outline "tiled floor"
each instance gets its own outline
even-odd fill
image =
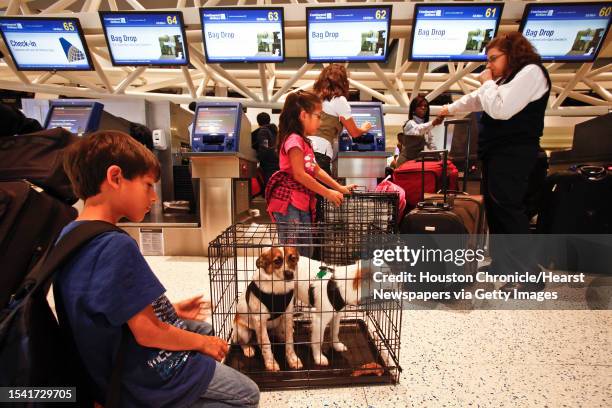
[[[410,310],[403,313],[401,360],[403,370],[399,385],[272,392],[262,392],[261,406],[266,408],[313,407],[503,407],[612,407],[612,311],[571,310],[559,311]],[[146,257],[149,263],[167,289],[171,301],[208,291],[208,266],[206,258],[168,257]]]

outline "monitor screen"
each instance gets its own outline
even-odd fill
[[[188,55],[186,39],[183,22],[182,12],[100,12],[100,17],[113,64],[117,66],[157,66],[188,65]]]
[[[612,14],[612,3],[608,2],[601,3],[527,4],[521,23],[520,30],[523,34],[534,46],[544,61],[589,62],[595,59],[600,49],[610,25]]]
[[[236,128],[239,111],[238,106],[199,106],[196,115],[194,129],[194,134],[221,135],[233,136],[237,130]]]
[[[60,106],[52,106],[50,112],[49,110],[46,128],[49,129],[60,127],[65,129],[75,134],[81,134],[90,130],[88,127],[93,109],[93,106],[76,105],[72,106]]]
[[[274,63],[284,61],[284,43],[283,8],[204,8],[200,9],[202,31],[206,60],[210,63],[233,62]]]
[[[503,9],[503,4],[495,4],[479,3],[477,4],[416,4],[414,12],[410,60],[415,61],[486,61],[485,47],[496,35]]]
[[[67,71],[92,70],[91,60],[78,19],[74,18],[40,18],[18,17],[0,17],[0,31],[18,70],[32,70]]]
[[[382,110],[381,106],[377,104],[373,105],[372,104],[366,105],[360,105],[353,103],[351,107],[352,118],[359,129],[365,121],[370,122],[372,127],[365,136],[371,138],[371,141],[363,141],[367,143],[373,143],[373,138],[385,135],[384,134],[384,128],[382,118]]]
[[[360,7],[306,8],[308,62],[331,62],[344,61],[367,62],[383,62],[387,60],[392,6]]]

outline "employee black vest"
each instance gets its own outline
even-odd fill
[[[538,146],[544,127],[544,117],[550,92],[551,84],[550,78],[546,69],[540,63],[538,65],[544,74],[548,84],[548,91],[540,98],[527,104],[523,109],[507,120],[502,120],[494,119],[484,111],[481,120],[482,128],[479,135],[478,146],[478,154],[481,159],[488,153],[496,150],[504,146],[513,145],[531,145]],[[520,69],[510,75],[505,83],[510,82],[520,70]]]

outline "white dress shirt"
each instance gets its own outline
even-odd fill
[[[521,69],[510,82],[498,85],[495,81],[491,80],[486,81],[480,88],[462,97],[458,100],[448,106],[450,115],[459,112],[465,112],[484,111],[494,119],[503,120],[507,120],[522,110],[528,104],[541,98],[548,91],[548,84],[545,76],[541,69],[535,64],[529,64]]]

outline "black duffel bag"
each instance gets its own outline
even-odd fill
[[[77,136],[62,128],[54,128],[24,135],[10,136],[0,138],[0,181],[9,181],[25,179],[38,186],[65,203],[72,204],[77,201],[70,182],[63,168],[63,153],[65,148],[79,140]]]

